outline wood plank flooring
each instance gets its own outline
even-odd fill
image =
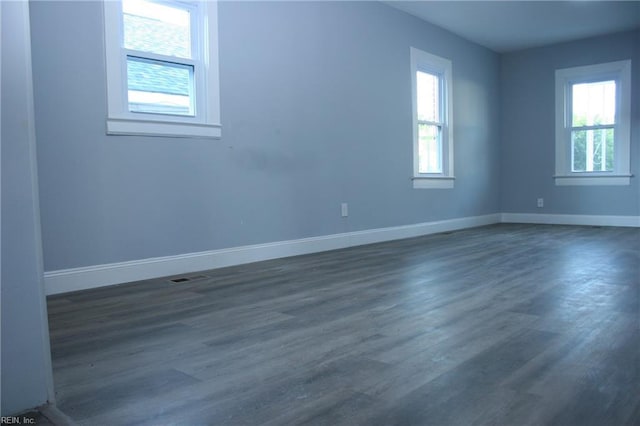
[[[640,229],[504,224],[208,271],[193,281],[175,284],[165,278],[56,296],[48,300],[57,407],[81,425],[636,425],[640,424]]]

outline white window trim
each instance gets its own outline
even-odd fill
[[[410,47],[412,102],[413,148],[413,175],[412,180],[414,189],[450,189],[454,187],[455,178],[454,173],[453,129],[452,82],[452,62],[447,59],[428,53],[414,47]],[[444,81],[442,93],[444,107],[442,111],[444,115],[442,119],[443,124],[442,133],[442,163],[443,171],[439,173],[419,173],[418,144],[417,90],[416,74],[419,70],[440,75]]]
[[[110,135],[129,135],[212,138],[221,138],[219,82],[217,1],[200,1],[191,3],[197,3],[196,31],[197,37],[194,44],[204,56],[196,61],[185,59],[184,63],[202,63],[204,70],[197,71],[196,82],[196,117],[184,116],[129,112],[127,102],[126,65],[126,53],[130,51],[123,48],[122,33],[122,6],[120,1],[104,0],[104,23],[108,112],[105,131]],[[145,56],[151,57],[156,55],[145,53]]]
[[[556,159],[554,180],[557,186],[580,185],[629,185],[632,175],[630,171],[630,116],[631,94],[631,60],[620,61],[555,70],[555,108],[556,114],[555,155]],[[570,119],[567,109],[571,85],[577,83],[603,80],[608,79],[616,80],[616,115],[614,151],[614,170],[610,172],[571,172],[571,145],[568,141],[570,137]]]

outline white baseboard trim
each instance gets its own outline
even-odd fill
[[[486,215],[367,230],[300,239],[201,252],[100,265],[44,272],[46,295],[64,293],[141,280],[188,273],[272,259],[325,251],[361,245],[407,238],[499,223],[502,218],[500,213]]]
[[[147,279],[183,274],[260,261],[338,249],[374,243],[414,237],[498,223],[515,223],[606,226],[640,227],[640,216],[563,215],[559,214],[497,213],[487,215],[461,218],[329,235],[201,252],[92,266],[45,272],[44,277],[46,294],[51,295],[112,285]]]
[[[619,216],[597,215],[577,215],[555,214],[540,214],[518,213],[502,213],[501,218],[501,223],[516,223],[539,224],[572,225],[603,226],[632,227],[640,227],[640,216]]]

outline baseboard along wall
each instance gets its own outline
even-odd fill
[[[501,223],[520,223],[541,224],[564,225],[601,226],[630,227],[640,227],[640,216],[616,216],[594,215],[577,215],[555,214],[540,214],[518,213],[501,213]]]
[[[602,216],[502,213],[484,215],[352,232],[231,248],[147,259],[44,272],[46,295],[52,295],[148,279],[184,274],[260,261],[319,252],[375,243],[501,223],[519,223],[573,225],[640,227],[640,216]]]

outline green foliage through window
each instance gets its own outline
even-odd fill
[[[593,171],[613,171],[614,165],[614,128],[604,128],[606,129],[588,130],[576,130],[572,131],[572,171],[576,172]]]
[[[571,142],[572,172],[614,171],[614,136],[615,114],[615,80],[573,84],[572,89]]]

